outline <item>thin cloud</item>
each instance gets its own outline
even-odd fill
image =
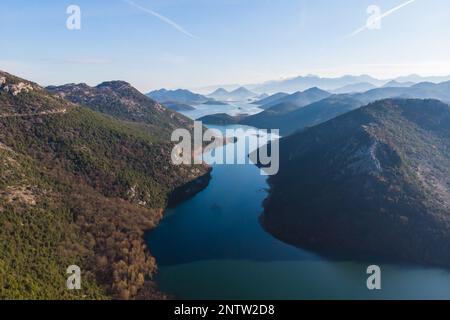
[[[157,18],[162,21],[171,26],[178,31],[192,38],[197,38],[195,39],[199,38],[197,37],[188,31],[172,20],[150,9],[141,6],[130,0],[123,0],[123,1],[136,8]]]
[[[73,64],[92,65],[103,65],[110,64],[113,62],[112,61],[108,59],[94,58],[81,58],[77,59],[69,58],[71,59],[62,60],[62,62],[72,63]]]
[[[417,0],[410,0],[406,2],[387,11],[378,17],[374,19],[374,22],[377,22],[401,9],[406,6],[416,1]],[[355,30],[355,31],[350,34],[345,37],[347,38],[351,38],[366,30],[368,28],[367,24]]]

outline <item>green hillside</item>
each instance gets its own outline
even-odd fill
[[[139,297],[154,298],[162,297],[155,289],[152,279],[157,265],[144,245],[144,232],[154,227],[161,218],[171,192],[208,173],[209,168],[202,166],[172,166],[170,158],[172,144],[163,138],[150,135],[146,122],[124,122],[71,103],[50,93],[38,86],[1,72],[0,77],[6,78],[3,88],[14,82],[30,85],[32,89],[15,94],[7,90],[0,90],[0,160],[3,164],[0,170],[0,236],[2,243],[0,254],[0,298],[66,299],[117,298],[126,299]],[[81,292],[66,291],[66,269],[71,263],[82,267],[83,285]],[[162,130],[178,125],[176,120],[152,122],[155,131],[158,124]]]

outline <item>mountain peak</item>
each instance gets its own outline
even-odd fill
[[[161,128],[160,132],[155,132],[155,135],[169,135],[174,128],[187,126],[188,120],[183,116],[168,110],[164,106],[138,91],[127,82],[123,81],[108,81],[100,84],[95,87],[91,87],[86,85],[65,85],[57,87],[47,87],[48,90],[57,94],[74,103],[88,107],[96,111],[110,115],[126,121],[140,122],[148,126],[152,132],[159,127],[161,123],[166,123],[165,127]]]
[[[218,94],[227,94],[230,92],[223,88],[219,88],[215,90],[211,95]]]
[[[320,87],[313,87],[311,88],[310,88],[304,91],[304,93],[322,93],[327,94],[328,92],[319,88]]]
[[[413,82],[400,82],[396,80],[392,80],[388,82],[382,87],[395,87],[399,88],[404,87],[410,87],[416,84]]]
[[[240,87],[231,92],[232,93],[239,93],[246,92],[244,93],[251,92],[246,88],[244,87]]]
[[[104,82],[96,86],[96,88],[109,88],[113,90],[133,89],[137,90],[129,83],[125,81],[115,80],[114,81],[110,81]]]
[[[209,97],[213,98],[220,101],[241,101],[253,98],[254,98],[258,95],[245,88],[246,87],[240,87],[230,92],[226,90],[223,88],[219,88],[209,95]]]

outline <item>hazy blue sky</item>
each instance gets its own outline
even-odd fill
[[[133,0],[137,7],[124,0],[16,0],[3,2],[0,11],[0,25],[2,32],[2,44],[0,54],[0,68],[46,85],[73,82],[84,82],[95,84],[105,80],[124,79],[144,91],[161,87],[195,87],[215,84],[250,83],[312,73],[327,76],[368,73],[382,78],[413,73],[427,75],[450,74],[450,0],[416,0],[383,19],[380,30],[366,30],[354,36],[348,35],[365,24],[370,15],[366,11],[369,5],[376,4],[385,12],[408,0],[165,0]],[[66,9],[73,3],[81,8],[82,30],[69,31],[66,27]],[[137,6],[152,10],[152,14]]]

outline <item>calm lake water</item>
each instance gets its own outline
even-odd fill
[[[263,111],[256,105],[245,103],[241,103],[237,102],[235,103],[230,103],[227,105],[201,105],[195,106],[196,110],[181,112],[192,119],[197,119],[207,115],[221,113],[226,113],[233,116],[240,114],[254,114]]]
[[[262,203],[267,195],[266,177],[260,175],[259,169],[252,164],[242,165],[215,165],[210,184],[204,191],[174,209],[170,209],[159,227],[148,235],[148,244],[159,265],[157,281],[161,290],[181,299],[450,299],[450,270],[391,264],[382,264],[375,261],[362,262],[333,260],[322,257],[310,252],[282,243],[263,230],[258,220],[263,210]],[[226,112],[231,114],[257,112],[254,106],[238,105],[229,106],[201,106],[198,110],[184,113],[194,119],[211,113]],[[372,264],[379,264],[382,270],[382,291],[369,291],[366,286],[367,267]],[[224,152],[231,152],[234,145],[226,145]],[[214,127],[222,131],[226,127]]]

